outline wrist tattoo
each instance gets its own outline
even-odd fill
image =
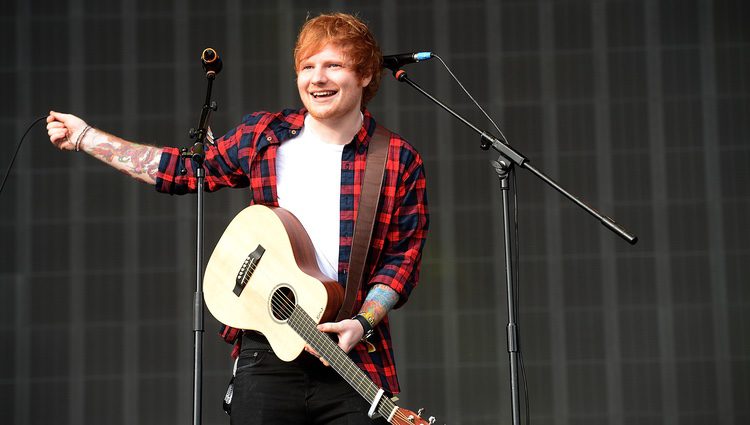
[[[397,302],[399,298],[398,294],[388,286],[377,284],[369,291],[365,301],[362,306],[359,314],[363,316],[373,327],[380,321]]]

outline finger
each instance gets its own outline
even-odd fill
[[[53,111],[50,111],[50,115],[53,119],[54,120],[63,122],[70,118],[71,115]]]
[[[63,127],[62,128],[56,127],[48,129],[48,133],[49,135],[58,134],[68,134],[68,132],[67,128]]]
[[[306,344],[303,349],[308,352],[310,354],[317,358],[326,366],[330,366],[330,364],[319,354],[313,348]]]
[[[55,142],[63,140],[67,138],[67,131],[63,129],[53,129],[48,132],[51,141]]]
[[[311,346],[307,345],[305,345],[304,348],[305,351],[314,356],[319,358],[320,356]]]
[[[65,149],[69,146],[73,146],[72,145],[67,137],[63,136],[61,137],[51,137],[50,140],[53,145],[60,149]]]
[[[54,128],[65,128],[65,126],[62,122],[56,121],[50,121],[52,122],[48,122],[47,127],[48,130]]]
[[[318,325],[316,328],[322,332],[332,333],[339,332],[341,328],[341,327],[340,323],[333,323],[327,322],[329,323],[323,323]]]

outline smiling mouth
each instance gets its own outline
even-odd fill
[[[312,92],[311,95],[316,99],[329,97],[334,95],[338,92],[334,91],[320,91],[316,92]]]

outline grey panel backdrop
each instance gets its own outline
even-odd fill
[[[442,55],[492,115],[500,119],[509,139],[547,173],[640,235],[640,244],[631,248],[525,172],[519,174],[520,290],[522,341],[534,424],[745,424],[750,422],[750,248],[746,219],[750,213],[750,3],[744,0],[542,0],[296,1],[12,0],[2,6],[0,72],[3,83],[0,124],[4,140],[0,161],[4,170],[16,142],[31,119],[52,108],[78,113],[98,127],[141,141],[163,145],[186,145],[186,130],[196,123],[204,88],[197,56],[208,45],[222,52],[227,67],[217,80],[215,97],[220,106],[212,127],[226,131],[247,111],[297,105],[290,53],[296,31],[307,14],[325,10],[355,11],[370,22],[386,52],[432,50]],[[0,320],[0,422],[18,424],[176,424],[190,421],[192,345],[190,302],[192,287],[193,198],[164,197],[82,155],[57,152],[37,129],[23,148],[1,203]],[[433,229],[426,251],[421,285],[405,308],[392,316],[405,407],[424,407],[448,424],[496,424],[510,421],[498,186],[474,135],[411,90],[387,77],[371,109],[381,121],[410,139],[426,158]],[[228,347],[214,337],[215,321],[207,322],[205,423],[228,423],[219,406],[229,372]],[[436,62],[410,66],[410,76],[477,121],[482,120]],[[228,220],[247,203],[246,191],[223,191],[207,198],[207,242],[210,249]]]

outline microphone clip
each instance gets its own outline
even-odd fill
[[[205,48],[201,55],[201,60],[204,71],[206,71],[207,85],[205,100],[197,128],[191,128],[188,133],[188,136],[195,141],[193,145],[189,147],[181,149],[180,153],[183,163],[180,173],[184,175],[187,171],[184,162],[189,159],[192,160],[197,167],[202,167],[206,148],[205,143],[214,145],[214,138],[209,125],[211,112],[218,109],[216,102],[211,100],[213,82],[217,73],[221,71],[222,67],[222,62],[217,52],[211,48]]]

